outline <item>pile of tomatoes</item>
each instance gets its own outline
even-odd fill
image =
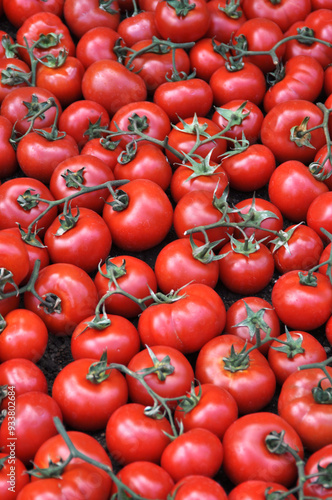
[[[4,500],[149,500],[299,500],[332,498],[332,270],[332,0],[0,0],[0,406],[0,497]]]

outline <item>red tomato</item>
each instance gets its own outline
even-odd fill
[[[0,257],[1,279],[1,293],[13,292],[20,284],[28,274],[29,270],[29,256],[24,244],[17,234],[8,234],[8,232],[0,231]]]
[[[120,34],[112,28],[105,26],[100,26],[92,28],[82,35],[82,36],[78,41],[76,48],[76,56],[81,62],[85,68],[86,68],[96,61],[104,59],[117,60],[117,56],[113,50],[115,44],[120,38]]]
[[[197,77],[202,79],[208,83],[213,73],[220,67],[225,66],[225,59],[218,51],[218,46],[222,43],[212,38],[202,38],[196,42],[194,46],[190,49],[189,54],[191,70],[195,70]]]
[[[331,249],[331,242],[327,244],[327,245],[324,249],[319,259],[319,264],[323,264],[325,262],[329,260]],[[321,267],[317,270],[323,274],[327,275],[328,267],[328,265],[326,264],[325,265],[321,265]]]
[[[163,303],[153,304],[143,311],[139,318],[138,329],[142,344],[151,346],[160,345],[170,346],[177,349],[183,353],[189,353],[197,351],[209,340],[221,334],[225,326],[226,312],[224,304],[220,296],[210,287],[206,285],[197,283],[190,283],[178,291],[175,301],[168,303]]]
[[[77,38],[81,38],[87,31],[93,28],[101,26],[102,27],[106,26],[115,30],[116,30],[119,24],[120,20],[119,3],[115,0],[110,3],[100,4],[99,0],[85,0],[81,1],[73,0],[66,0],[64,6],[64,16],[66,23],[71,31]]]
[[[28,78],[28,75],[30,71],[30,67],[23,61],[22,61],[16,57],[11,57],[9,58],[4,58],[0,59],[0,71],[1,75],[0,88],[0,100],[1,104],[6,95],[12,92],[16,88],[26,87],[28,85],[24,78]]]
[[[17,29],[24,23],[24,21],[32,15],[41,12],[50,12],[60,17],[62,16],[64,0],[49,0],[45,1],[35,0],[2,0],[3,10],[6,17]]]
[[[332,168],[331,162],[328,158],[328,147],[326,143],[323,147],[318,150],[315,156],[314,161],[309,167],[310,172],[319,180],[321,179],[328,187],[330,191],[332,187],[332,175],[324,179],[323,177],[331,172]]]
[[[132,47],[136,43],[145,40],[152,39],[152,37],[161,37],[156,27],[155,20],[155,12],[143,11],[137,13],[132,16],[127,17],[123,19],[118,26],[117,31],[127,47]]]
[[[331,489],[328,482],[324,481],[332,460],[332,446],[330,443],[312,454],[307,461],[304,470],[304,474],[310,478],[303,484],[303,492],[305,496],[328,500],[331,496]]]
[[[156,7],[155,14],[155,21],[157,29],[164,39],[169,39],[173,42],[179,43],[197,41],[205,35],[208,29],[210,21],[210,13],[204,0],[189,0],[184,8],[180,5],[173,4],[168,2],[159,2]]]
[[[247,20],[239,4],[242,2],[230,2],[226,0],[211,0],[206,4],[210,13],[210,25],[205,35],[209,37],[214,38],[219,41],[228,44],[234,34]]]
[[[276,383],[274,374],[265,357],[256,349],[251,352],[249,360],[244,357],[242,351],[249,349],[253,345],[236,336],[229,334],[224,334],[211,340],[204,345],[199,352],[196,363],[195,376],[201,384],[211,383],[229,391],[236,401],[240,414],[249,413],[261,410],[272,400],[275,391]],[[231,355],[231,350],[235,350],[238,360],[233,362]]]
[[[25,307],[34,312],[43,319],[50,333],[61,336],[70,335],[79,323],[88,316],[93,314],[98,301],[97,291],[93,281],[88,274],[76,265],[64,263],[50,265],[41,270],[35,284],[35,289],[38,295],[45,300],[47,298],[51,304],[49,308],[40,304],[40,300],[30,292],[25,292],[24,297]],[[52,305],[54,310],[52,313]]]
[[[14,309],[18,308],[19,307],[20,297],[19,295],[15,295],[7,298],[2,298],[0,301],[0,313],[3,317],[4,316]]]
[[[291,331],[283,334],[275,341],[271,344],[268,355],[268,360],[270,365],[276,376],[277,382],[281,385],[284,383],[288,376],[297,371],[299,366],[324,361],[328,358],[324,348],[318,340],[312,335],[303,331]],[[278,341],[287,342],[288,345],[282,344]]]
[[[48,331],[43,321],[34,312],[23,309],[15,309],[7,314],[4,318],[4,324],[1,325],[0,344],[0,361],[3,362],[9,359],[16,358],[24,358],[30,360],[35,363],[41,359],[46,349],[48,340]]]
[[[280,333],[280,326],[279,319],[275,311],[269,302],[262,298],[254,296],[250,296],[233,302],[227,311],[226,318],[226,323],[224,332],[230,334],[235,335],[254,344],[257,344],[257,330],[262,341],[268,333],[272,337],[279,337]],[[267,354],[271,341],[259,347],[260,352]]]
[[[104,162],[113,172],[118,160],[118,158],[123,149],[115,142],[100,138],[93,138],[86,143],[83,147],[81,151],[81,155],[90,155],[95,156]]]
[[[97,361],[92,358],[82,358],[74,361],[68,364],[59,372],[54,381],[52,389],[52,396],[59,406],[63,415],[64,422],[74,429],[91,432],[104,429],[111,414],[119,407],[127,402],[128,396],[128,390],[126,381],[123,375],[117,370],[113,369],[107,373],[108,377],[101,380],[88,380],[87,376],[90,366]]]
[[[331,190],[321,194],[314,199],[309,206],[306,219],[308,226],[312,228],[322,239],[325,242],[330,242],[330,239],[320,230],[323,228],[331,233],[332,231],[331,219],[332,203],[332,194]]]
[[[150,294],[150,290],[157,292],[157,282],[155,274],[151,267],[141,259],[128,255],[121,255],[107,259],[106,263],[101,266],[100,271],[96,275],[94,281],[100,298],[109,292],[115,291],[116,287],[112,280],[112,271],[120,288],[138,299],[142,299]],[[128,297],[119,293],[109,294],[105,301],[105,308],[107,313],[119,315],[129,318],[137,317],[141,313],[142,309],[138,304]],[[147,305],[152,301],[148,301],[144,303]]]
[[[326,403],[326,396],[332,385],[320,368],[308,368],[303,370],[292,373],[285,381],[282,386],[278,401],[278,413],[283,418],[294,428],[299,435],[304,446],[310,451],[316,451],[329,444],[332,444],[332,433],[330,424],[331,420],[332,406]],[[332,371],[331,367],[326,367],[328,373],[331,378]]]
[[[171,228],[173,216],[173,208],[166,194],[160,186],[154,182],[146,179],[136,179],[123,186],[115,191],[115,196],[109,195],[106,201],[103,211],[103,216],[111,232],[113,243],[125,251],[141,251],[150,249],[162,242]]]
[[[139,101],[144,101],[147,96],[147,89],[144,81],[139,74],[133,73],[123,65],[116,61],[106,59],[93,62],[85,71],[82,81],[82,92],[85,100],[91,100],[105,107],[108,113],[112,116],[123,106],[127,104]]]
[[[325,136],[322,128],[318,128],[309,133],[305,131],[315,127],[323,123],[323,112],[313,103],[307,100],[295,99],[294,100],[278,103],[267,114],[264,118],[261,129],[261,140],[263,144],[270,148],[279,163],[291,160],[297,160],[302,162],[308,164],[314,159],[315,151],[323,146],[325,142]],[[310,141],[310,145],[305,144]]]
[[[271,495],[275,492],[277,495],[287,493],[286,487],[278,483],[267,480],[266,481],[258,480],[250,480],[250,479],[239,484],[234,488],[231,491],[228,496],[228,500],[266,500],[266,492]],[[296,500],[295,495],[289,494],[284,500]]]
[[[280,3],[274,4],[269,0],[243,0],[242,8],[246,16],[250,19],[258,17],[271,19],[272,20],[279,25],[283,32],[287,30],[293,23],[306,17],[311,12],[311,4],[310,0],[304,0],[300,2],[296,0],[284,0]]]
[[[177,437],[165,448],[161,457],[161,465],[171,476],[175,482],[179,481],[190,475],[199,474],[208,477],[213,478],[219,470],[222,464],[223,458],[223,447],[219,438],[214,434],[208,430],[203,428],[195,428],[185,432]]]
[[[223,467],[229,479],[236,485],[245,481],[252,480],[259,480],[276,482],[286,487],[290,487],[297,478],[297,469],[294,457],[288,452],[284,454],[273,453],[268,450],[265,440],[268,435],[273,431],[279,433],[285,430],[284,441],[296,451],[303,460],[303,446],[300,437],[290,424],[278,415],[268,412],[261,412],[259,413],[253,413],[244,416],[235,421],[227,430],[223,439],[224,453],[224,458]]]
[[[179,398],[189,391],[194,377],[194,372],[187,358],[178,350],[172,347],[163,345],[156,345],[151,349],[158,361],[156,361],[160,367],[160,362],[166,357],[170,358],[169,364],[174,368],[173,372],[167,375],[165,379],[161,380],[157,373],[152,373],[145,376],[144,379],[148,386],[158,395],[164,398]],[[129,397],[132,402],[142,404],[146,406],[153,404],[153,400],[143,385],[136,379],[126,374],[129,392]],[[141,370],[156,366],[154,361],[151,357],[149,349],[143,349],[131,359],[128,365],[128,369],[134,372],[140,372]],[[177,401],[169,401],[168,406],[172,408],[176,407]]]
[[[167,435],[172,435],[172,429],[170,424],[166,417],[159,415],[157,419],[146,415],[144,405],[136,403],[130,403],[121,406],[113,412],[106,426],[106,442],[108,451],[117,462],[122,465],[138,461],[147,461],[159,464],[162,452],[170,441],[170,439]]]
[[[16,399],[15,404],[15,410],[9,410],[0,427],[0,445],[4,453],[10,455],[11,446],[15,445],[15,451],[16,457],[26,465],[30,463],[39,447],[49,438],[57,433],[53,420],[55,416],[62,420],[61,410],[55,400],[43,392],[34,391],[19,395]],[[15,424],[13,424],[13,415],[11,411],[15,412]],[[12,440],[14,435],[17,440]]]
[[[13,127],[12,123],[9,119],[4,116],[0,115],[0,181],[12,175],[16,172],[18,164],[17,162],[15,150],[9,140],[11,137]]]
[[[326,337],[330,345],[332,345],[332,315],[327,322],[325,326],[325,331]]]
[[[265,238],[264,243],[265,244],[275,237],[273,234],[268,232],[268,229],[279,231],[283,228],[283,218],[281,213],[277,206],[267,200],[259,198],[247,198],[236,204],[235,207],[241,211],[234,215],[235,221],[239,223],[246,219],[252,206],[255,210],[252,216],[250,216],[250,221],[257,222],[261,216],[260,212],[270,212],[271,216],[266,218],[260,222],[260,228],[256,229],[249,227],[243,229],[248,238],[254,233],[256,241],[258,241]],[[242,237],[242,233],[236,228],[235,233],[235,237]]]
[[[226,500],[227,498],[225,491],[218,482],[208,477],[200,475],[189,475],[176,483],[171,493],[174,497],[174,500],[189,500],[196,497],[202,500]]]
[[[24,486],[28,484],[30,480],[28,475],[27,470],[22,461],[15,457],[15,451],[8,456],[6,453],[0,453],[0,462],[1,466],[0,473],[0,492],[2,500],[16,500],[17,496]]]
[[[238,409],[236,401],[233,397],[227,390],[212,384],[203,384],[194,388],[196,389],[186,396],[188,397],[182,400],[175,410],[174,417],[178,425],[183,425],[184,433],[194,428],[204,428],[210,431],[221,439],[229,425],[238,418]]]
[[[321,273],[315,272],[311,274],[314,281],[312,285],[301,284],[300,277],[302,274],[306,279],[308,272],[302,272],[293,270],[283,274],[277,281],[273,287],[272,292],[272,303],[281,321],[293,329],[308,331],[318,328],[324,324],[331,316],[332,308],[332,287],[330,283],[329,278]],[[319,315],[316,314],[319,309]]]

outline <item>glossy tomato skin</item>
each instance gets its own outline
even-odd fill
[[[287,491],[286,487],[278,483],[267,480],[266,481],[258,480],[250,480],[250,479],[239,484],[234,488],[230,492],[228,496],[228,500],[266,500],[266,490],[269,494],[273,494],[273,492],[281,492],[281,494],[286,493]],[[291,494],[288,494],[286,500],[296,500],[295,496]]]
[[[321,231],[321,227],[330,232],[332,231],[331,221],[332,199],[332,194],[331,190],[326,192],[321,194],[313,200],[309,206],[306,219],[308,226],[315,230],[325,243],[329,243],[330,239]]]
[[[236,401],[233,397],[227,390],[212,384],[202,384],[194,389],[198,400],[197,404],[187,412],[179,404],[175,410],[174,416],[179,425],[183,425],[184,432],[194,428],[205,428],[213,433],[222,440],[224,434],[229,425],[238,418],[238,409]]]
[[[77,266],[66,263],[61,263],[50,265],[41,270],[35,284],[35,289],[41,298],[48,294],[53,294],[61,299],[60,312],[47,313],[43,307],[39,307],[40,301],[30,292],[25,292],[24,297],[25,307],[34,312],[43,319],[50,333],[61,336],[67,335],[71,335],[77,324],[88,316],[93,314],[98,301],[97,291],[93,281],[88,274]]]
[[[0,492],[2,500],[15,500],[18,494],[24,486],[28,484],[30,480],[28,475],[27,470],[22,461],[15,457],[15,458],[9,456],[4,453],[0,453],[0,460],[5,460],[0,471]]]
[[[330,444],[323,447],[319,450],[314,452],[308,459],[305,466],[304,473],[308,476],[313,476],[304,483],[303,490],[304,494],[308,496],[312,496],[316,498],[328,500],[331,495],[331,490],[328,486],[327,489],[321,482],[317,480],[318,476],[315,475],[320,471],[320,467],[321,468],[326,470],[331,462],[332,456],[332,445]]]
[[[127,17],[123,19],[118,26],[117,31],[127,47],[132,47],[136,43],[142,40],[152,39],[152,37],[157,37],[158,39],[160,35],[156,27],[155,20],[155,13],[153,12],[146,11],[137,13],[132,17]]]
[[[109,372],[109,376],[100,383],[87,380],[87,376],[90,366],[97,361],[92,358],[82,358],[74,361],[65,366],[58,374],[54,381],[52,389],[52,396],[61,409],[65,423],[77,430],[88,431],[90,432],[104,429],[111,414],[119,407],[127,402],[128,396],[128,390],[126,381],[123,375],[117,370],[113,369]]]
[[[119,268],[122,267],[124,272],[117,278],[118,285],[126,292],[139,299],[142,299],[150,294],[149,287],[153,292],[157,292],[157,282],[155,274],[152,268],[143,260],[133,256],[127,255],[121,255],[110,258],[110,262]],[[139,305],[129,298],[121,294],[113,294],[106,298],[105,303],[105,308],[108,313],[123,316],[126,318],[133,318],[138,316],[142,310]],[[108,281],[106,263],[101,266],[101,271],[96,274],[94,281],[100,299],[106,292],[115,290],[115,285]],[[147,301],[146,305],[152,302]]]
[[[45,11],[50,12],[60,17],[62,16],[64,0],[47,0],[47,2],[41,2],[38,0],[13,0],[15,1],[7,0],[2,0],[2,4],[4,13],[8,20],[17,28],[21,26],[27,18],[36,13]]]
[[[85,71],[82,81],[82,92],[85,99],[94,101],[103,106],[112,117],[123,105],[138,101],[144,101],[147,96],[147,89],[144,81],[139,74],[133,73],[123,65],[116,61],[105,59],[92,63]]]
[[[151,463],[159,464],[161,456],[163,451],[170,441],[168,434],[172,435],[172,429],[170,424],[165,416],[156,419],[148,416],[144,413],[145,406],[137,403],[128,403],[120,407],[112,413],[106,427],[106,440],[107,448],[111,455],[118,463],[123,465],[138,461],[147,461]]]
[[[292,222],[300,222],[306,219],[308,209],[313,200],[318,196],[328,191],[327,186],[322,182],[314,178],[304,163],[296,160],[289,160],[280,164],[271,176],[268,187],[269,198],[272,203],[277,206],[283,215]]]
[[[225,368],[225,363],[224,359],[230,356],[232,345],[236,353],[240,352],[245,346],[247,350],[253,345],[236,336],[229,334],[225,334],[215,338],[206,343],[199,352],[196,363],[195,372],[195,376],[201,384],[212,383],[229,391],[238,404],[239,414],[251,413],[262,409],[272,400],[275,390],[276,384],[275,377],[265,357],[257,350],[251,351],[250,356],[249,366],[245,368],[233,372]]]
[[[48,339],[48,331],[43,321],[34,312],[23,309],[15,309],[7,314],[4,318],[5,322],[5,328],[1,330],[0,339],[0,361],[3,362],[9,359],[16,358],[24,358],[36,363],[40,360],[46,350]]]
[[[305,118],[309,117],[307,129],[320,125],[323,120],[323,115],[321,110],[313,103],[309,101],[300,99],[293,99],[295,100],[278,103],[272,108],[263,119],[261,130],[261,140],[263,144],[270,148],[279,163],[291,160],[298,160],[308,165],[314,159],[315,151],[324,145],[325,139],[322,128],[311,131],[310,143],[314,148],[305,145],[299,146],[291,139],[291,129],[294,127],[299,127]]]
[[[26,74],[30,72],[30,68],[27,64],[16,57],[12,57],[8,58],[0,58],[0,72],[3,78],[4,74],[3,71],[9,70],[14,68],[19,71]],[[5,96],[10,93],[13,89],[27,86],[27,82],[18,83],[14,85],[7,84],[0,81],[0,102],[2,102]]]
[[[227,430],[223,439],[224,453],[224,458],[223,467],[229,479],[236,485],[248,480],[256,480],[271,481],[279,483],[286,487],[290,487],[297,478],[297,470],[294,459],[289,453],[283,454],[274,454],[269,451],[265,444],[265,438],[273,431],[280,432],[285,431],[284,440],[288,444],[303,458],[303,445],[299,436],[290,424],[278,415],[268,412],[259,412],[243,416],[234,422]],[[248,455],[251,457],[250,461],[247,460]]]
[[[65,219],[63,214],[56,218],[46,231],[43,243],[47,246],[50,258],[53,263],[59,263],[64,262],[73,264],[79,267],[88,273],[97,270],[98,264],[103,263],[109,254],[112,246],[112,238],[107,225],[103,218],[94,211],[84,207],[72,209],[72,216],[78,218],[74,226],[61,235],[62,223]]]
[[[173,398],[182,396],[190,390],[191,384],[194,378],[194,374],[193,369],[187,358],[179,351],[173,347],[162,345],[155,345],[151,349],[159,361],[163,360],[165,356],[170,356],[170,363],[174,368],[174,372],[168,375],[164,381],[159,380],[158,375],[154,373],[146,375],[144,379],[146,382],[156,393],[165,398]],[[128,385],[129,393],[129,397],[132,402],[147,405],[151,405],[153,401],[151,397],[141,383],[129,375],[125,375]],[[128,365],[128,369],[137,372],[143,369],[154,366],[148,349],[144,349],[132,358]],[[177,402],[171,401],[167,403],[170,408],[175,408]]]
[[[331,315],[332,307],[332,288],[327,276],[314,272],[313,276],[317,278],[317,286],[302,285],[300,282],[299,271],[294,270],[283,274],[274,285],[272,291],[272,303],[281,321],[286,324],[289,328],[309,331],[320,327],[328,320]],[[317,310],[321,311],[319,315],[315,314]],[[302,272],[306,276],[307,272]]]
[[[5,293],[17,290],[20,284],[28,274],[29,270],[29,258],[28,253],[22,240],[15,234],[9,234],[3,231],[0,231],[0,267],[10,273],[8,280],[4,276],[2,286]]]
[[[164,303],[153,305],[144,310],[140,316],[138,324],[138,330],[142,343],[150,346],[159,345],[166,345],[177,349],[183,353],[189,353],[197,351],[209,340],[221,334],[224,328],[226,317],[226,312],[224,304],[220,296],[210,287],[204,284],[194,283],[190,283],[178,292],[177,297],[183,297],[172,303]]]
[[[231,8],[227,9],[227,1],[225,0],[217,1],[219,0],[211,0],[206,4],[210,13],[210,25],[205,35],[227,44],[231,40],[231,36],[245,23],[247,19],[243,12],[241,5],[238,5],[235,11],[233,13]]]
[[[161,465],[172,477],[175,482],[177,482],[189,475],[198,474],[208,477],[213,478],[219,470],[222,464],[223,458],[223,447],[219,438],[214,434],[208,430],[203,428],[194,428],[180,435],[176,438],[165,448],[161,457]],[[203,462],[201,457],[204,457]]]
[[[216,481],[208,477],[199,474],[197,475],[190,475],[177,482],[171,492],[174,496],[174,500],[189,500],[196,497],[202,500],[226,500],[227,496],[225,491],[221,485]]]
[[[91,358],[100,359],[104,351],[107,350],[107,363],[118,363],[127,365],[132,357],[140,350],[140,340],[137,330],[133,324],[125,318],[117,315],[106,315],[110,321],[110,325],[105,328],[100,330],[91,326],[87,326],[88,322],[92,322],[95,316],[88,317],[79,324],[76,327],[71,338],[71,352],[74,359]]]
[[[77,484],[75,484],[71,481],[57,478],[47,478],[42,481],[32,482],[25,486],[18,496],[18,500],[43,500],[46,494],[55,500],[61,500],[64,498],[75,498],[75,500],[85,500],[85,498],[81,492]]]
[[[330,173],[332,169],[332,166],[330,161],[328,158],[328,148],[326,143],[323,147],[318,150],[315,156],[314,160],[314,164],[316,163],[320,165],[318,166],[317,164],[318,170],[318,177],[321,172],[325,175]],[[328,187],[330,191],[332,187],[332,181],[331,176],[328,177],[322,180]],[[311,169],[311,171],[315,171],[315,164]],[[329,108],[328,104],[326,107]],[[332,96],[332,91],[331,94]]]
[[[14,149],[9,141],[12,131],[12,123],[9,119],[4,116],[0,116],[0,180],[2,180],[13,175],[16,171],[18,166],[16,155]]]
[[[289,334],[295,341],[299,341],[301,338],[301,346],[304,351],[296,353],[295,350],[290,349],[290,355],[286,352],[281,352],[274,349],[283,346],[277,341],[272,342],[269,349],[268,356],[268,361],[276,376],[277,382],[281,385],[284,383],[288,376],[297,371],[299,366],[319,362],[325,361],[327,357],[324,347],[321,344],[313,335],[303,331],[290,331]],[[278,339],[285,342],[287,341],[287,336],[285,332]]]
[[[269,18],[278,24],[284,33],[293,23],[306,17],[310,13],[311,7],[310,0],[305,0],[299,3],[295,0],[288,0],[284,1],[279,4],[273,4],[268,0],[244,0],[242,6],[244,12],[248,19],[259,17]]]
[[[221,45],[219,41],[209,37],[207,38],[204,37],[196,42],[194,46],[190,49],[189,54],[190,63],[191,69],[196,71],[196,76],[202,79],[208,83],[213,73],[220,67],[225,66],[225,60],[220,53],[215,50],[215,46]]]
[[[118,157],[123,150],[116,142],[104,140],[101,138],[93,138],[84,145],[81,150],[81,155],[86,155],[84,154],[95,156],[107,164],[109,168],[113,171],[118,161]]]
[[[109,195],[106,201],[103,211],[103,217],[109,227],[112,237],[113,243],[125,251],[141,251],[150,249],[162,242],[171,228],[173,217],[173,209],[171,203],[166,194],[160,186],[154,182],[146,179],[136,179],[124,185],[120,188],[121,192],[126,193],[126,200],[124,209],[117,211],[110,204],[114,199],[113,195]]]
[[[283,227],[283,217],[278,207],[269,201],[264,199],[254,197],[256,198],[246,198],[235,205],[236,208],[240,210],[240,213],[244,215],[248,213],[252,205],[256,211],[260,212],[265,211],[271,212],[275,215],[273,216],[265,218],[260,224],[260,228],[258,229],[248,227],[243,230],[249,238],[254,233],[257,241],[265,238],[264,243],[265,245],[276,236],[270,233],[265,229],[271,229],[275,231],[280,231]],[[235,222],[241,222],[242,218],[238,213],[234,215]],[[235,237],[242,237],[242,233],[236,229],[234,233]]]
[[[118,60],[113,50],[116,41],[119,40],[120,36],[118,32],[111,28],[106,26],[101,26],[92,28],[85,33],[78,41],[76,48],[76,56],[81,62],[86,69],[89,66],[95,61],[105,59]]]
[[[64,12],[63,12],[65,21],[71,31],[78,39],[82,37],[82,35],[92,28],[102,26],[106,26],[116,30],[120,21],[120,15],[118,1],[112,2],[111,6],[107,6],[106,8],[101,8],[99,0],[84,0],[80,2],[76,0],[66,0],[64,7]]]
[[[330,423],[331,419],[331,405],[322,403],[317,400],[312,391],[319,384],[323,390],[331,387],[331,383],[329,382],[320,368],[308,368],[300,371],[297,371],[290,375],[283,384],[278,401],[278,413],[283,418],[296,430],[300,437],[304,446],[312,452],[318,450],[327,445],[332,444],[332,435]],[[331,376],[332,372],[331,368],[327,367],[328,374]]]
[[[191,281],[198,283],[202,283],[215,289],[219,276],[219,267],[217,261],[205,262],[193,257],[193,249],[188,238],[180,238],[168,243],[159,253],[156,260],[154,269],[156,274],[159,289],[164,293],[168,293],[172,290],[177,290]],[[202,242],[194,239],[195,246],[199,248],[203,246]]]

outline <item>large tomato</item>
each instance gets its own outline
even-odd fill
[[[244,12],[248,19],[259,17],[267,18],[272,20],[278,24],[283,31],[285,31],[294,23],[305,18],[311,12],[311,4],[310,0],[303,0],[299,3],[298,0],[283,0],[277,3],[274,3],[269,0],[243,0],[242,7]]]
[[[6,0],[2,0],[2,4],[4,13],[8,20],[17,28],[21,26],[28,17],[39,12],[51,12],[56,15],[60,17],[62,16],[64,0]]]
[[[328,191],[321,194],[314,199],[312,201],[308,209],[306,218],[308,226],[312,228],[322,239],[325,243],[329,243],[330,239],[321,231],[322,228],[330,232],[332,231],[331,219],[332,201],[332,191]]]
[[[9,119],[4,116],[0,115],[0,179],[4,179],[12,175],[16,172],[18,164],[17,161],[15,151],[12,145],[9,140],[11,137],[13,125]]]
[[[245,23],[247,19],[240,6],[241,2],[231,2],[227,0],[211,0],[206,4],[210,13],[210,23],[209,28],[205,35],[205,36],[213,38],[226,44],[230,41],[232,36],[239,28],[239,27]]]
[[[303,490],[304,495],[310,496],[316,498],[329,500],[331,497],[331,485],[329,475],[329,471],[332,460],[332,445],[330,444],[323,447],[319,450],[313,453],[307,460],[304,471],[305,475],[310,478],[304,483]]]
[[[113,50],[116,41],[120,39],[120,34],[112,28],[105,26],[101,26],[92,28],[82,35],[82,36],[78,41],[76,48],[76,56],[81,62],[85,68],[86,68],[94,62],[98,60],[106,59],[117,60],[116,54]]]
[[[64,17],[67,24],[72,33],[79,39],[88,31],[93,28],[106,26],[115,30],[118,26],[120,21],[119,3],[115,0],[111,1],[99,0],[66,0],[64,6]]]

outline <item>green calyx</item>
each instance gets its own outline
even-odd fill
[[[167,4],[175,10],[177,16],[180,17],[186,17],[188,13],[196,7],[196,3],[189,4],[189,0],[166,0]]]
[[[317,386],[312,389],[312,394],[314,399],[316,403],[322,404],[326,404],[331,405],[332,403],[332,387],[328,387],[325,389],[322,388],[322,382],[328,378],[324,377],[318,382]]]
[[[76,213],[75,217],[72,213],[71,208],[69,205],[68,211],[63,210],[65,211],[60,215],[59,215],[58,219],[60,223],[60,227],[58,229],[55,234],[55,236],[61,236],[71,229],[75,227],[79,219],[80,212],[78,207],[76,207]]]
[[[224,363],[224,369],[233,373],[238,371],[242,371],[248,369],[250,365],[250,360],[249,356],[246,352],[247,348],[247,343],[240,352],[236,352],[233,344],[231,347],[230,356],[222,358]]]
[[[302,346],[303,340],[303,334],[295,332],[296,338],[292,337],[286,325],[285,330],[287,340],[284,342],[279,339],[276,340],[284,345],[277,347],[270,347],[274,350],[280,352],[285,353],[288,359],[293,359],[297,354],[301,354],[305,352],[305,350]]]
[[[252,341],[257,334],[257,330],[262,330],[269,336],[271,329],[264,319],[264,315],[266,310],[272,310],[268,308],[262,308],[255,312],[251,309],[249,305],[248,305],[243,298],[242,300],[245,306],[246,312],[247,315],[245,319],[233,326],[234,327],[247,327],[249,332],[250,341]]]
[[[81,187],[84,182],[84,172],[85,168],[83,166],[82,168],[75,172],[73,172],[69,169],[68,169],[62,174],[60,175],[65,179],[66,187],[69,188],[73,188],[77,189],[81,188]]]

